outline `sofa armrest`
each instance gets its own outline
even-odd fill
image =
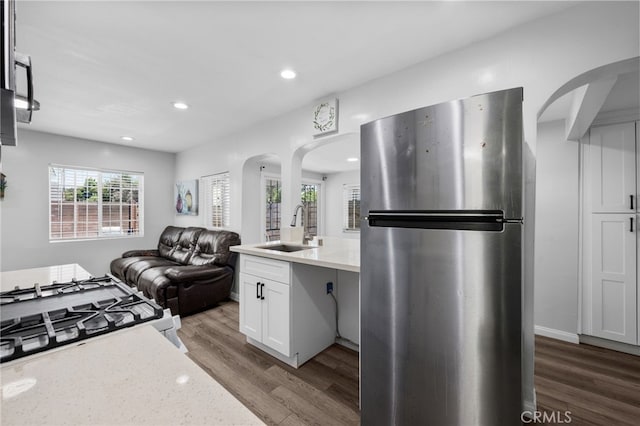
[[[210,265],[195,266],[193,265],[187,265],[183,266],[177,266],[166,269],[165,276],[175,284],[193,281],[197,281],[213,279],[230,272],[229,269],[225,267],[218,267]]]
[[[123,258],[129,257],[144,256],[158,256],[159,258],[160,254],[157,249],[145,249],[143,250],[132,250],[124,252],[122,255]]]

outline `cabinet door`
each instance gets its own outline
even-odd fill
[[[240,272],[240,332],[258,341],[262,341],[262,302],[260,294],[260,278]]]
[[[590,149],[589,154],[590,158],[588,174],[591,181],[591,187],[592,213],[611,212],[609,213],[635,211],[637,202],[636,181],[636,137],[635,123],[632,122],[591,128],[590,137]],[[633,209],[631,202],[633,195]]]
[[[262,343],[283,354],[290,357],[290,291],[289,286],[281,283],[269,280],[264,280],[263,294],[265,298],[263,302],[262,321],[263,325],[262,334]]]
[[[636,281],[637,245],[636,240],[637,228],[636,215],[622,214],[592,214],[592,239],[593,243],[592,258],[592,332],[595,336],[631,344],[637,344],[637,288]]]

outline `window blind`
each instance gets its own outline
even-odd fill
[[[360,231],[360,185],[344,185],[343,190],[343,230],[348,231]]]
[[[49,237],[51,241],[63,240],[107,238],[122,236],[143,235],[142,207],[143,174],[139,173],[100,170],[54,165],[49,165]]]
[[[210,227],[225,228],[230,226],[230,185],[229,172],[217,174],[202,177],[205,190],[206,206],[205,226]]]

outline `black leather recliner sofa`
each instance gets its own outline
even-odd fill
[[[169,308],[172,314],[183,316],[203,310],[213,306],[229,297],[234,275],[237,254],[229,251],[229,246],[240,245],[240,236],[235,232],[220,230],[208,230],[197,227],[186,228],[169,226],[161,234],[157,249],[126,251],[121,257],[112,261],[110,266],[111,274],[129,285],[134,286],[146,296],[152,298],[164,308]]]

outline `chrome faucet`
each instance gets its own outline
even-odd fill
[[[297,219],[297,214],[299,210],[302,210],[303,217],[305,212],[304,207],[302,204],[298,204],[295,208],[293,218],[290,226],[293,227],[297,226],[296,225]],[[304,226],[304,219],[305,218],[301,217],[301,225]]]
[[[293,218],[290,226],[295,227],[297,220],[297,214],[300,209],[302,212],[301,221],[301,225],[303,228],[303,239],[302,244],[308,244],[312,237],[308,234],[308,218],[305,213],[306,213],[304,206],[302,204],[298,204],[295,208]]]

